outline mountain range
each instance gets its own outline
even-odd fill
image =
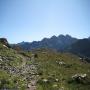
[[[58,35],[60,36],[55,37],[57,36],[53,36],[50,38],[45,38],[40,41],[34,41],[30,43],[28,42],[23,42],[16,44],[20,46],[25,50],[29,50],[41,48],[47,48],[54,49],[58,51],[62,51],[66,49],[65,48],[69,46],[78,40],[77,38],[74,38],[69,35],[64,35],[66,36],[62,35]]]
[[[79,55],[82,56],[90,57],[90,37],[88,38],[80,39],[73,37],[69,35],[60,35],[58,36],[53,36],[50,38],[45,38],[40,41],[26,42],[22,42],[17,44],[17,46],[21,47],[23,50],[29,51],[40,48],[44,48],[53,49],[60,52],[66,51],[64,52],[71,52]]]

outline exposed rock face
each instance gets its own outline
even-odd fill
[[[9,47],[10,47],[10,46],[6,38],[0,38],[0,43],[1,43],[6,46]]]

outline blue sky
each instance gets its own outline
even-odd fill
[[[15,43],[23,41],[28,41],[30,42],[34,40],[40,40],[45,37],[50,37],[53,35],[65,34],[69,34],[72,36],[80,38],[89,37],[90,35],[90,0],[0,0],[0,37],[6,37],[10,43]]]

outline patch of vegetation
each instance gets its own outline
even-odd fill
[[[90,82],[89,84],[90,78],[90,64],[88,63],[87,63],[80,61],[80,58],[70,53],[61,53],[51,52],[47,53],[49,52],[44,52],[44,53],[39,51],[38,55],[38,59],[37,57],[36,62],[39,64],[38,69],[39,78],[40,78],[38,82],[37,90],[60,90],[58,89],[65,90],[89,90],[90,86]],[[88,75],[86,80],[85,78],[84,80],[82,81],[86,83],[75,83],[75,80],[73,80],[73,82],[69,83],[70,79],[72,81],[72,76],[76,74],[78,74],[79,73],[86,74]],[[42,81],[45,80],[46,80],[46,82]]]
[[[12,89],[25,90],[21,88],[25,88],[25,83],[21,77],[17,77],[12,75],[7,72],[0,70],[0,89]]]
[[[3,44],[0,43],[0,89],[8,89],[27,90],[27,87],[28,85],[31,86],[31,82],[34,81],[38,83],[34,84],[34,85],[38,86],[36,90],[89,90],[90,88],[90,63],[85,62],[80,59],[81,58],[77,56],[70,53],[60,53],[52,50],[44,49],[40,49],[35,51],[35,50],[31,52],[19,51],[14,50],[10,48],[4,47]],[[81,78],[84,76],[80,76],[81,75],[86,75],[85,78]],[[78,78],[77,75],[79,75]],[[71,77],[75,76],[74,77],[74,78]]]

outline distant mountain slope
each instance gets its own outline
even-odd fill
[[[90,57],[90,40],[88,39],[81,39],[71,45],[69,48],[69,52],[70,51],[74,53],[79,55],[84,56]]]
[[[68,35],[64,36],[65,35],[59,35],[58,37],[54,36],[53,36],[50,38],[45,38],[40,41],[35,41],[31,43],[27,42],[22,42],[17,44],[20,46],[25,50],[29,50],[41,48],[49,48],[54,49],[58,51],[62,51],[70,45],[77,41],[77,39],[72,37]]]

